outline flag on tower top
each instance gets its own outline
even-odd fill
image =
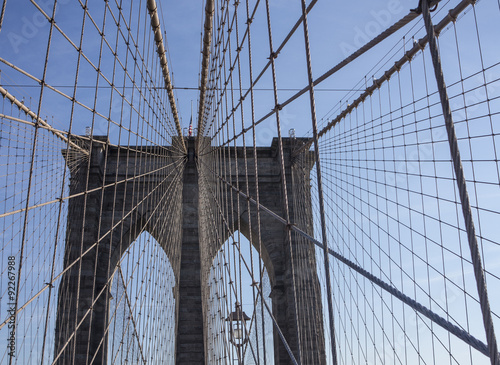
[[[189,127],[188,132],[188,137],[192,137],[193,135],[192,119],[193,113],[193,103],[191,100],[191,115]]]

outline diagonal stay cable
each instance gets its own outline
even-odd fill
[[[157,190],[161,183],[159,183],[157,187],[156,187],[150,192],[141,200],[125,215],[118,221],[106,232],[94,243],[85,250],[82,255],[69,264],[66,268],[53,278],[52,282],[46,283],[34,296],[27,300],[25,304],[18,308],[16,313],[18,314],[43,293],[47,289],[52,285],[63,275],[68,271],[75,265],[85,256],[90,252],[114,230],[134,213],[138,207],[142,204]],[[180,176],[180,172],[178,172],[183,170],[179,168],[177,172],[175,168],[172,172],[167,175],[163,181],[167,181],[167,180],[174,171],[176,171],[176,176],[174,176],[168,187],[178,180]],[[4,327],[8,322],[10,318],[10,314],[0,325],[0,329]],[[159,208],[156,207],[152,214]]]
[[[271,60],[269,60],[263,68],[259,74],[253,81],[250,88],[246,90],[245,94],[241,97],[237,104],[229,114],[226,118],[226,122],[223,122],[217,131],[212,137],[212,140],[217,137],[222,128],[230,118],[231,118],[235,111],[239,109],[242,103],[246,98],[248,94],[256,90],[255,86],[271,65]],[[278,56],[303,21],[303,15],[301,15],[280,45],[275,51],[275,55]],[[249,32],[250,26],[255,16],[257,9],[260,0],[258,0],[255,5],[255,6],[251,15],[248,14],[247,27],[244,35],[240,44],[240,48]],[[312,0],[310,4],[307,7],[306,12],[309,13],[316,4],[318,0]],[[239,59],[239,51],[237,57]],[[272,88],[267,90],[273,90]],[[229,143],[230,141],[226,142]]]
[[[133,325],[134,332],[137,339],[137,341],[142,360],[145,365],[147,363],[145,359],[140,340],[139,339],[139,335],[137,329],[136,321],[135,321],[133,313],[133,309],[131,305],[129,297],[126,290],[127,286],[126,282],[123,275],[122,269],[120,264],[117,265],[120,276],[120,277],[125,288],[124,293],[127,305],[129,309],[130,313],[130,318]]]
[[[90,154],[86,150],[71,141],[68,141],[68,137],[64,136],[63,132],[61,132],[54,128],[47,122],[45,121],[37,115],[25,105],[17,99],[4,88],[0,85],[0,94],[7,99],[21,111],[25,113],[34,120],[36,121],[34,124],[48,130],[60,139],[66,143],[69,143],[70,146],[87,155]]]
[[[374,80],[373,84],[369,87],[355,100],[350,104],[339,114],[326,125],[318,134],[318,138],[321,137],[330,130],[339,122],[349,114],[386,81],[388,81],[392,75],[400,70],[402,66],[411,61],[411,60],[419,51],[423,50],[428,42],[428,37],[427,35],[416,41],[411,49],[406,52],[402,58],[395,62],[396,63],[378,79]],[[458,15],[464,11],[468,6],[475,2],[475,0],[462,0],[455,8],[451,9],[445,17],[434,27],[436,34],[438,34],[449,24],[457,19]],[[312,145],[312,140],[296,151],[295,155],[299,154]],[[282,107],[288,104],[288,99],[282,106]],[[262,118],[262,120],[268,117],[269,114]],[[316,87],[316,80],[314,84]]]
[[[405,26],[418,17],[418,14],[411,12],[398,21],[353,53],[319,77],[314,80],[313,86],[316,86],[368,51],[381,42]],[[307,85],[284,102],[280,104],[281,109],[286,106],[310,90],[310,86]],[[256,126],[274,114],[276,110],[272,110],[255,122]],[[229,143],[243,134],[249,131],[251,127],[245,129],[225,143]],[[262,74],[261,73],[252,86],[253,87],[257,82]],[[243,98],[245,97],[248,91],[247,92]]]
[[[104,292],[108,290],[107,287],[112,279],[113,275],[110,275],[103,288],[95,297],[91,304],[90,308],[84,313],[82,318],[76,327],[74,332],[67,339],[63,347],[61,348],[58,356],[60,356],[64,350],[68,345],[71,341],[76,332],[83,322],[87,317],[95,304],[99,299]],[[115,225],[103,236],[87,250],[77,259],[70,264],[67,268],[54,278],[54,280],[50,283],[46,283],[48,286],[53,285],[54,282],[80,260],[84,256],[91,250],[106,236],[120,224],[124,219],[123,219]],[[176,182],[181,175],[183,169],[180,169],[175,177],[163,195],[164,196],[170,192],[170,186],[175,182]],[[47,286],[43,288],[31,299],[22,307],[18,309],[18,313],[23,309],[38,296],[47,288]],[[127,216],[136,211],[137,207],[144,201],[144,199],[136,205],[127,215]],[[159,206],[157,205],[153,211],[151,215],[146,224],[151,220]],[[121,260],[116,264],[119,265],[124,260],[125,256],[122,256]],[[57,361],[58,357],[54,359],[53,365]],[[0,328],[5,325],[6,322],[2,324],[1,323]],[[157,185],[160,186],[161,184]],[[157,188],[153,189],[156,190]]]
[[[28,207],[22,208],[4,213],[0,214],[0,218],[3,218],[12,215],[42,207],[48,205],[57,203],[62,201],[72,199],[84,195],[95,192],[121,184],[136,180],[140,178],[148,176],[166,169],[177,162],[173,162],[152,171],[141,174],[127,178],[114,182],[109,183],[103,186],[98,187],[63,197],[57,198],[52,200],[37,204],[31,205]]]
[[[500,357],[497,344],[486,285],[486,281],[477,239],[463,167],[448,96],[436,39],[436,33],[431,18],[429,7],[428,0],[421,0],[420,4],[426,28],[429,41],[429,48],[432,58],[433,66],[440,97],[448,137],[449,145],[458,187],[463,215],[466,227],[467,234],[472,260],[483,320],[489,351],[489,355],[492,365],[500,365]]]
[[[57,88],[45,82],[43,86],[49,89],[60,95],[70,101],[80,106],[90,112],[101,118],[110,122],[118,127],[124,131],[128,132],[136,136],[142,140],[145,140],[150,143],[154,143],[153,141],[146,137],[137,133],[130,129],[122,125],[118,122],[104,115],[98,111],[78,100],[73,96],[68,95]],[[1,57],[0,56],[0,61],[10,67],[38,83],[42,83],[40,79],[30,74],[26,71],[8,61]],[[120,95],[130,107],[133,111],[137,113],[145,121],[149,124],[146,119],[147,119],[131,102],[125,99],[124,95],[120,93],[116,85],[109,86]],[[135,87],[135,89],[142,95],[141,91]],[[110,85],[113,83],[109,82]],[[46,128],[50,130],[50,128]]]
[[[452,323],[408,296],[393,286],[385,282],[332,249],[328,248],[328,253],[347,266],[360,274],[401,301],[457,337],[486,356],[490,356],[488,346],[458,326]],[[324,248],[323,244],[293,224],[287,221],[282,217],[260,203],[259,208],[276,220],[286,226],[290,226],[291,229],[316,245],[322,249]],[[216,173],[212,171],[218,179],[230,187],[234,191],[241,195],[244,198],[249,200],[252,204],[256,205],[256,201],[252,197],[248,196],[242,191],[237,189]]]
[[[313,131],[314,150],[316,163],[317,190],[319,203],[321,224],[321,228],[324,254],[325,277],[327,293],[327,299],[329,318],[330,335],[332,358],[334,364],[338,364],[335,335],[334,317],[332,297],[333,297],[331,285],[329,256],[327,252],[328,243],[327,242],[326,219],[324,204],[323,186],[321,170],[322,162],[320,157],[317,128],[316,104],[314,93],[314,83],[312,74],[311,55],[310,48],[308,24],[306,12],[306,1],[302,0],[303,25],[304,29],[305,47],[310,99],[311,120]]]
[[[145,226],[149,225],[155,212],[156,212],[161,204],[158,204],[155,208],[153,212],[144,224],[142,230],[141,228],[141,233],[145,231]],[[165,201],[165,199],[172,195],[172,189],[169,188],[159,199],[160,202]],[[113,277],[119,266],[121,267],[125,257],[123,254],[121,258],[117,264],[113,272],[114,273],[110,273],[109,277]],[[109,333],[112,318],[116,315],[116,309],[107,324],[105,331],[105,336]],[[102,337],[98,345],[98,350],[103,344],[104,339],[105,341],[106,336]],[[135,267],[131,270],[133,274],[135,270],[139,265],[139,262],[137,262]],[[146,254],[144,250],[143,250],[140,255],[139,259]],[[158,220],[154,221],[154,226],[158,226]],[[169,236],[170,238],[172,234],[170,230]],[[129,246],[128,251],[130,252],[131,248]],[[133,244],[137,242],[136,239]],[[121,303],[121,297],[119,301]],[[150,258],[150,262],[151,260],[153,258]],[[143,284],[141,284],[142,289]],[[122,298],[123,296],[125,294],[122,294]],[[118,307],[118,304],[115,305]],[[125,285],[125,287],[129,284]]]
[[[278,332],[280,338],[293,363],[296,365],[298,364],[296,359],[291,350],[289,345],[280,328],[279,325],[274,317],[265,300],[260,301],[264,303],[266,308],[273,321],[274,326]],[[231,231],[229,224],[225,218],[220,205],[216,198],[213,194],[213,191],[209,191],[212,193],[212,197],[216,203],[220,214],[223,220],[224,225]],[[240,257],[242,257],[245,267],[248,273],[252,280],[252,282],[256,282],[251,270],[243,256],[241,252],[239,252]],[[263,294],[259,285],[256,285],[257,290],[259,295],[263,298]],[[213,172],[206,164],[205,167],[212,172]],[[237,244],[236,246],[240,251],[240,248]],[[223,183],[226,181],[222,179]],[[245,194],[242,196],[246,198]]]

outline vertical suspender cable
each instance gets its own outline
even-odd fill
[[[500,365],[500,359],[492,318],[487,291],[485,278],[476,235],[466,183],[453,121],[439,53],[436,40],[436,36],[429,9],[428,0],[423,0],[421,3],[421,8],[428,37],[430,51],[431,55],[446,127],[452,160],[456,177],[466,229],[476,281],[487,340],[491,363],[493,365]]]
[[[89,152],[72,141],[71,142],[70,138],[65,136],[64,133],[54,128],[45,120],[41,118],[25,105],[20,101],[18,100],[4,88],[0,85],[0,95],[7,99],[21,111],[34,120],[35,124],[37,127],[46,129],[73,148],[88,156]]]
[[[29,239],[28,227],[29,221],[29,208],[32,196],[32,191],[34,184],[35,168],[35,164],[40,126],[38,119],[34,129],[29,169],[26,173],[28,174],[28,184],[25,197],[26,196],[24,217],[22,218],[21,243],[19,251],[19,261],[17,272],[15,287],[14,312],[11,316],[13,319],[13,326],[12,330],[15,338],[16,332],[16,327],[18,323],[18,310],[20,293],[21,289],[23,262],[25,259],[25,253],[26,244]],[[40,91],[37,111],[36,116],[40,115],[45,87],[45,78],[47,74],[49,54],[51,49],[54,26],[55,22],[54,18],[56,13],[57,4],[57,0],[55,0],[52,9],[52,15],[50,21],[50,25],[44,62],[43,71],[40,87]],[[12,351],[9,355],[8,364],[11,365],[16,362],[15,355]]]
[[[289,217],[288,191],[284,160],[284,152],[281,131],[280,115],[279,112],[281,108],[279,104],[278,94],[277,79],[275,61],[278,55],[274,50],[273,43],[270,9],[270,1],[266,0],[266,8],[268,35],[272,75],[274,99],[275,106],[273,110],[276,117],[276,124],[278,136],[278,154],[280,166],[281,182],[283,197],[283,211],[287,222],[286,235],[289,253],[291,282],[293,299],[293,314],[295,322],[295,333],[297,341],[297,357],[300,364],[303,362],[302,357],[301,335],[300,326],[299,315],[297,310],[298,306],[298,300],[294,258],[294,246],[292,241],[290,215]]]
[[[330,272],[329,256],[328,247],[326,226],[322,180],[320,158],[318,142],[318,137],[314,91],[314,82],[312,72],[311,58],[308,29],[306,4],[305,0],[301,0],[302,6],[302,10],[305,44],[308,78],[308,82],[310,99],[311,119],[313,134],[313,138],[316,166],[318,193],[322,235],[324,263],[325,277],[327,293],[327,298],[329,317],[329,323],[332,359],[333,364],[337,364],[336,343],[335,339],[334,318]]]

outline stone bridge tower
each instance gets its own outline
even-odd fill
[[[141,232],[148,231],[165,251],[177,276],[174,294],[176,301],[176,364],[204,364],[206,352],[204,336],[202,263],[200,253],[202,234],[199,223],[201,219],[199,175],[194,138],[185,138],[189,154],[182,156],[169,147],[115,147],[108,145],[106,137],[94,137],[94,143],[82,142],[90,152],[89,159],[71,160],[71,151],[63,151],[69,167],[71,163],[70,194],[78,196],[69,200],[64,266],[66,270],[59,287],[55,340],[55,355],[60,354],[57,364],[106,364],[107,360],[107,327],[109,311],[109,279],[122,255]],[[261,232],[263,248],[261,254],[272,285],[271,299],[273,315],[294,353],[298,353],[299,339],[304,364],[326,364],[320,286],[316,271],[315,249],[312,244],[292,235],[292,243],[288,242],[288,232],[283,224],[262,214]],[[292,158],[292,146],[305,141],[298,139],[283,139],[290,219],[312,234],[312,215],[309,174],[313,164],[296,163],[302,156]],[[277,140],[269,147],[257,148],[260,203],[282,217],[284,208]],[[162,199],[162,184],[182,196],[181,206],[182,215],[169,217],[170,227],[150,224],[165,218],[155,209],[158,199]],[[274,333],[275,364],[290,364],[289,356],[275,328]],[[249,238],[256,233],[248,228],[248,212],[239,216],[233,211],[231,220],[238,221],[242,234]],[[250,195],[255,194],[255,176],[248,176]],[[128,184],[126,180],[134,175],[147,177],[134,184]],[[241,168],[232,178],[246,181]],[[294,303],[293,286],[295,280],[297,298],[304,298]],[[243,159],[243,147],[238,147],[237,158]],[[166,237],[179,237],[180,243],[170,242]],[[180,251],[171,250],[170,245],[180,244]],[[247,148],[247,155],[252,159],[253,149]],[[253,205],[252,222],[257,222]],[[245,186],[240,183],[240,189],[244,192]],[[295,268],[295,278],[292,274],[293,264]],[[162,169],[169,164],[172,169]]]

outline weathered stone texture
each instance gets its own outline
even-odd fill
[[[108,350],[106,332],[109,307],[108,295],[101,295],[101,299],[91,307],[92,298],[106,288],[110,273],[124,252],[143,230],[148,230],[165,250],[175,272],[180,272],[174,292],[176,300],[176,364],[204,364],[205,360],[199,226],[199,178],[194,155],[194,139],[186,139],[189,152],[176,192],[182,195],[182,216],[172,218],[182,230],[182,242],[180,252],[168,248],[173,242],[164,242],[164,231],[176,227],[164,227],[161,223],[165,213],[156,211],[156,201],[167,188],[158,185],[175,183],[175,173],[169,170],[161,173],[149,174],[135,183],[122,183],[69,200],[65,268],[89,248],[94,247],[87,255],[63,275],[59,291],[55,353],[62,352],[57,364],[86,364],[94,357],[94,364],[105,364]],[[326,364],[324,343],[320,286],[317,278],[314,246],[292,234],[289,242],[289,233],[283,224],[261,213],[263,219],[261,225],[263,248],[261,254],[272,284],[272,306],[273,314],[294,353],[298,353],[298,332],[301,337],[303,364]],[[81,161],[70,181],[71,195],[118,181],[159,169],[167,162],[176,161],[167,148],[156,150],[157,158],[142,159],[152,147],[112,148],[103,143],[97,143],[92,146],[91,162]],[[294,174],[290,139],[284,139],[284,156],[288,194],[290,219],[312,235],[312,220],[309,179],[310,164],[304,174]],[[277,144],[275,140],[270,148],[257,148],[260,202],[284,218],[285,210]],[[241,199],[238,218],[236,211],[227,213],[244,235],[256,242],[256,208],[251,206],[249,220],[246,200]],[[241,191],[246,191],[243,149],[237,148],[238,172],[233,158],[231,169],[233,182],[239,179]],[[281,365],[291,363],[278,334],[274,331],[275,363]],[[248,180],[250,196],[254,197],[256,192],[253,171],[254,158],[252,149],[247,149],[249,171]],[[100,237],[117,222],[121,223],[104,238]],[[90,308],[92,315],[87,315],[75,333],[75,328]],[[293,284],[295,280],[298,302],[294,301]],[[74,331],[74,336],[63,351],[62,348]]]

